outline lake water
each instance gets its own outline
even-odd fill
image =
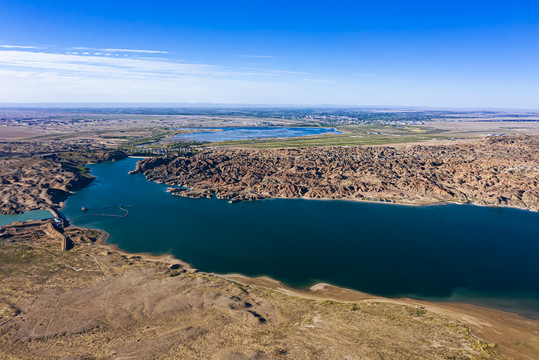
[[[275,138],[298,137],[313,135],[319,135],[331,133],[338,134],[342,133],[332,128],[291,127],[232,127],[230,128],[215,128],[207,129],[213,131],[203,131],[187,134],[174,136],[172,139],[187,141],[206,142],[258,139]],[[186,130],[194,130],[192,129],[183,129]]]
[[[92,184],[69,198],[63,211],[69,219],[82,215],[81,206],[94,209],[118,205],[134,205],[126,218],[89,216],[72,221],[76,225],[102,229],[110,233],[109,242],[127,251],[160,254],[172,254],[202,270],[212,272],[270,276],[292,286],[303,287],[319,282],[325,282],[384,296],[410,296],[424,299],[467,301],[514,311],[539,319],[539,213],[506,208],[448,205],[416,207],[387,204],[289,199],[278,199],[232,204],[216,199],[188,199],[174,196],[166,192],[167,185],[148,182],[143,175],[127,175],[135,167],[136,159],[127,159],[118,162],[90,165],[92,173],[97,178]],[[122,213],[111,207],[110,213]]]
[[[46,210],[33,210],[20,214],[0,215],[0,227],[14,222],[20,221],[37,220],[43,219],[52,218],[52,214]]]

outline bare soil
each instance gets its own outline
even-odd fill
[[[448,359],[483,359],[500,358],[509,352],[503,347],[490,343],[488,336],[479,339],[471,323],[466,323],[449,311],[445,315],[438,310],[376,298],[354,300],[350,292],[346,300],[328,300],[323,289],[314,290],[312,294],[286,293],[255,284],[247,284],[248,280],[232,281],[215,275],[184,269],[181,265],[157,260],[150,261],[136,255],[126,256],[94,244],[99,235],[96,231],[72,228],[65,231],[77,245],[70,251],[61,251],[58,241],[48,235],[41,222],[3,227],[0,236],[0,357],[22,359],[180,359],[193,358],[216,359],[343,359]],[[522,350],[513,345],[521,359],[537,345],[521,335]],[[494,323],[496,331],[506,331]],[[329,290],[335,296],[340,296],[338,291]],[[531,329],[521,328],[522,334]]]

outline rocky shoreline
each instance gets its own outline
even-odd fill
[[[193,198],[214,197],[227,199],[232,202],[273,198],[342,199],[409,204],[424,204],[444,202],[469,203],[480,205],[497,205],[539,210],[539,136],[506,136],[502,137],[489,137],[474,141],[449,145],[408,145],[373,147],[340,147],[262,150],[223,148],[209,149],[196,154],[144,159],[138,162],[134,173],[143,173],[149,180],[179,186],[169,191],[176,195]]]

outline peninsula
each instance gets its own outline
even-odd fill
[[[143,173],[150,180],[183,187],[169,190],[174,194],[187,197],[215,197],[235,201],[274,198],[338,199],[379,201],[406,204],[428,204],[442,202],[471,203],[481,205],[497,205],[539,210],[539,136],[493,136],[482,139],[436,144],[425,144],[366,147],[331,147],[280,149],[209,148],[194,154],[144,159],[138,163],[135,173]]]

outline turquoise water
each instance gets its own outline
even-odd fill
[[[268,275],[292,286],[303,287],[319,282],[326,282],[384,296],[409,296],[426,299],[466,301],[515,311],[539,319],[539,214],[515,209],[458,205],[411,207],[387,204],[289,199],[280,199],[232,204],[216,199],[188,199],[174,196],[166,192],[167,185],[148,182],[143,175],[127,175],[135,167],[136,159],[127,159],[117,162],[91,165],[92,174],[98,178],[92,184],[69,198],[63,211],[69,219],[82,215],[81,206],[94,209],[118,205],[134,205],[126,218],[88,216],[75,220],[73,224],[106,230],[111,235],[108,241],[128,251],[158,254],[171,254],[205,271],[224,273],[234,272],[249,275]],[[111,207],[110,212],[116,215],[119,211]]]
[[[320,135],[329,133],[340,134],[342,133],[332,128],[319,128],[297,127],[232,127],[230,128],[212,128],[212,130],[220,130],[218,131],[203,131],[187,134],[174,136],[173,139],[186,141],[207,142],[227,141],[238,140],[263,139],[268,138],[275,138],[298,137],[312,135]]]
[[[42,219],[51,218],[52,214],[46,210],[33,210],[21,214],[7,215],[0,215],[0,226],[2,226],[15,222],[19,221],[38,220]]]

